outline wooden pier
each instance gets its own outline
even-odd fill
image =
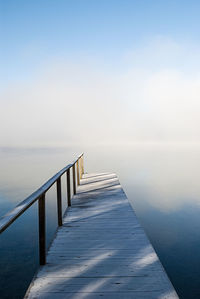
[[[80,181],[80,185],[77,187],[76,192],[72,199],[72,205],[67,210],[53,242],[47,253],[46,264],[40,267],[27,292],[25,298],[34,299],[32,298],[60,299],[64,298],[79,299],[83,298],[94,299],[98,298],[113,299],[127,299],[132,298],[139,299],[151,299],[178,298],[174,289],[152,246],[139,223],[135,214],[115,174],[104,173],[102,174],[85,174]]]

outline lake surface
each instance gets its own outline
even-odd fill
[[[76,147],[64,148],[22,149],[10,148],[0,148],[0,216],[2,216],[39,187],[49,178],[71,161],[84,149],[85,155],[85,172],[116,172],[125,191],[136,212],[138,217],[154,247],[174,286],[181,298],[200,298],[200,162],[200,147],[196,146],[158,145],[140,145],[136,144],[127,146],[104,146],[81,148]],[[26,212],[0,236],[0,298],[22,298],[38,266],[38,231],[37,202]],[[52,188],[47,194],[47,244],[51,242],[57,226],[56,209],[56,189]],[[66,208],[66,177],[63,176],[62,183],[63,205]]]

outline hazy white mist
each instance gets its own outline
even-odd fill
[[[81,145],[88,144],[116,144],[140,142],[167,142],[196,143],[200,141],[200,120],[199,116],[200,100],[200,89],[199,54],[197,45],[186,46],[163,37],[158,37],[142,44],[140,48],[127,50],[117,61],[107,64],[97,58],[70,61],[66,58],[60,57],[55,57],[50,61],[45,61],[26,81],[10,82],[8,86],[1,91],[0,128],[0,146],[63,146],[75,144]]]

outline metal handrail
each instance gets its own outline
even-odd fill
[[[61,177],[65,172],[67,175],[67,196],[68,206],[71,206],[71,197],[70,170],[72,167],[73,173],[73,193],[76,194],[76,184],[79,185],[81,176],[84,172],[83,157],[83,152],[76,160],[66,166],[52,177],[38,189],[29,196],[24,200],[18,204],[15,208],[2,217],[0,219],[0,234],[5,230],[21,215],[31,206],[38,200],[39,227],[39,240],[40,262],[41,266],[46,263],[46,247],[45,245],[46,241],[45,230],[46,232],[45,225],[45,194],[51,187],[55,182],[57,186],[57,203],[58,221],[58,225],[62,227],[62,211],[61,188]],[[77,166],[75,171],[75,165]]]

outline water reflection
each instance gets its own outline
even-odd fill
[[[199,183],[200,171],[200,147],[164,147],[134,146],[108,147],[104,146],[98,147],[89,147],[85,149],[85,169],[89,172],[106,172],[112,171],[117,173],[123,186],[159,256],[181,298],[200,298],[200,278],[200,255],[199,251],[200,243],[200,187]],[[47,149],[1,149],[0,156],[1,171],[0,176],[0,215],[4,214],[36,189],[50,177],[82,151],[78,148]],[[36,203],[7,230],[0,237],[0,261],[1,265],[0,282],[0,290],[1,298],[17,298],[22,297],[38,265],[38,234],[37,203]],[[51,241],[57,225],[56,213],[55,188],[47,192],[47,244]],[[62,183],[63,205],[66,206],[66,179],[63,175]]]

